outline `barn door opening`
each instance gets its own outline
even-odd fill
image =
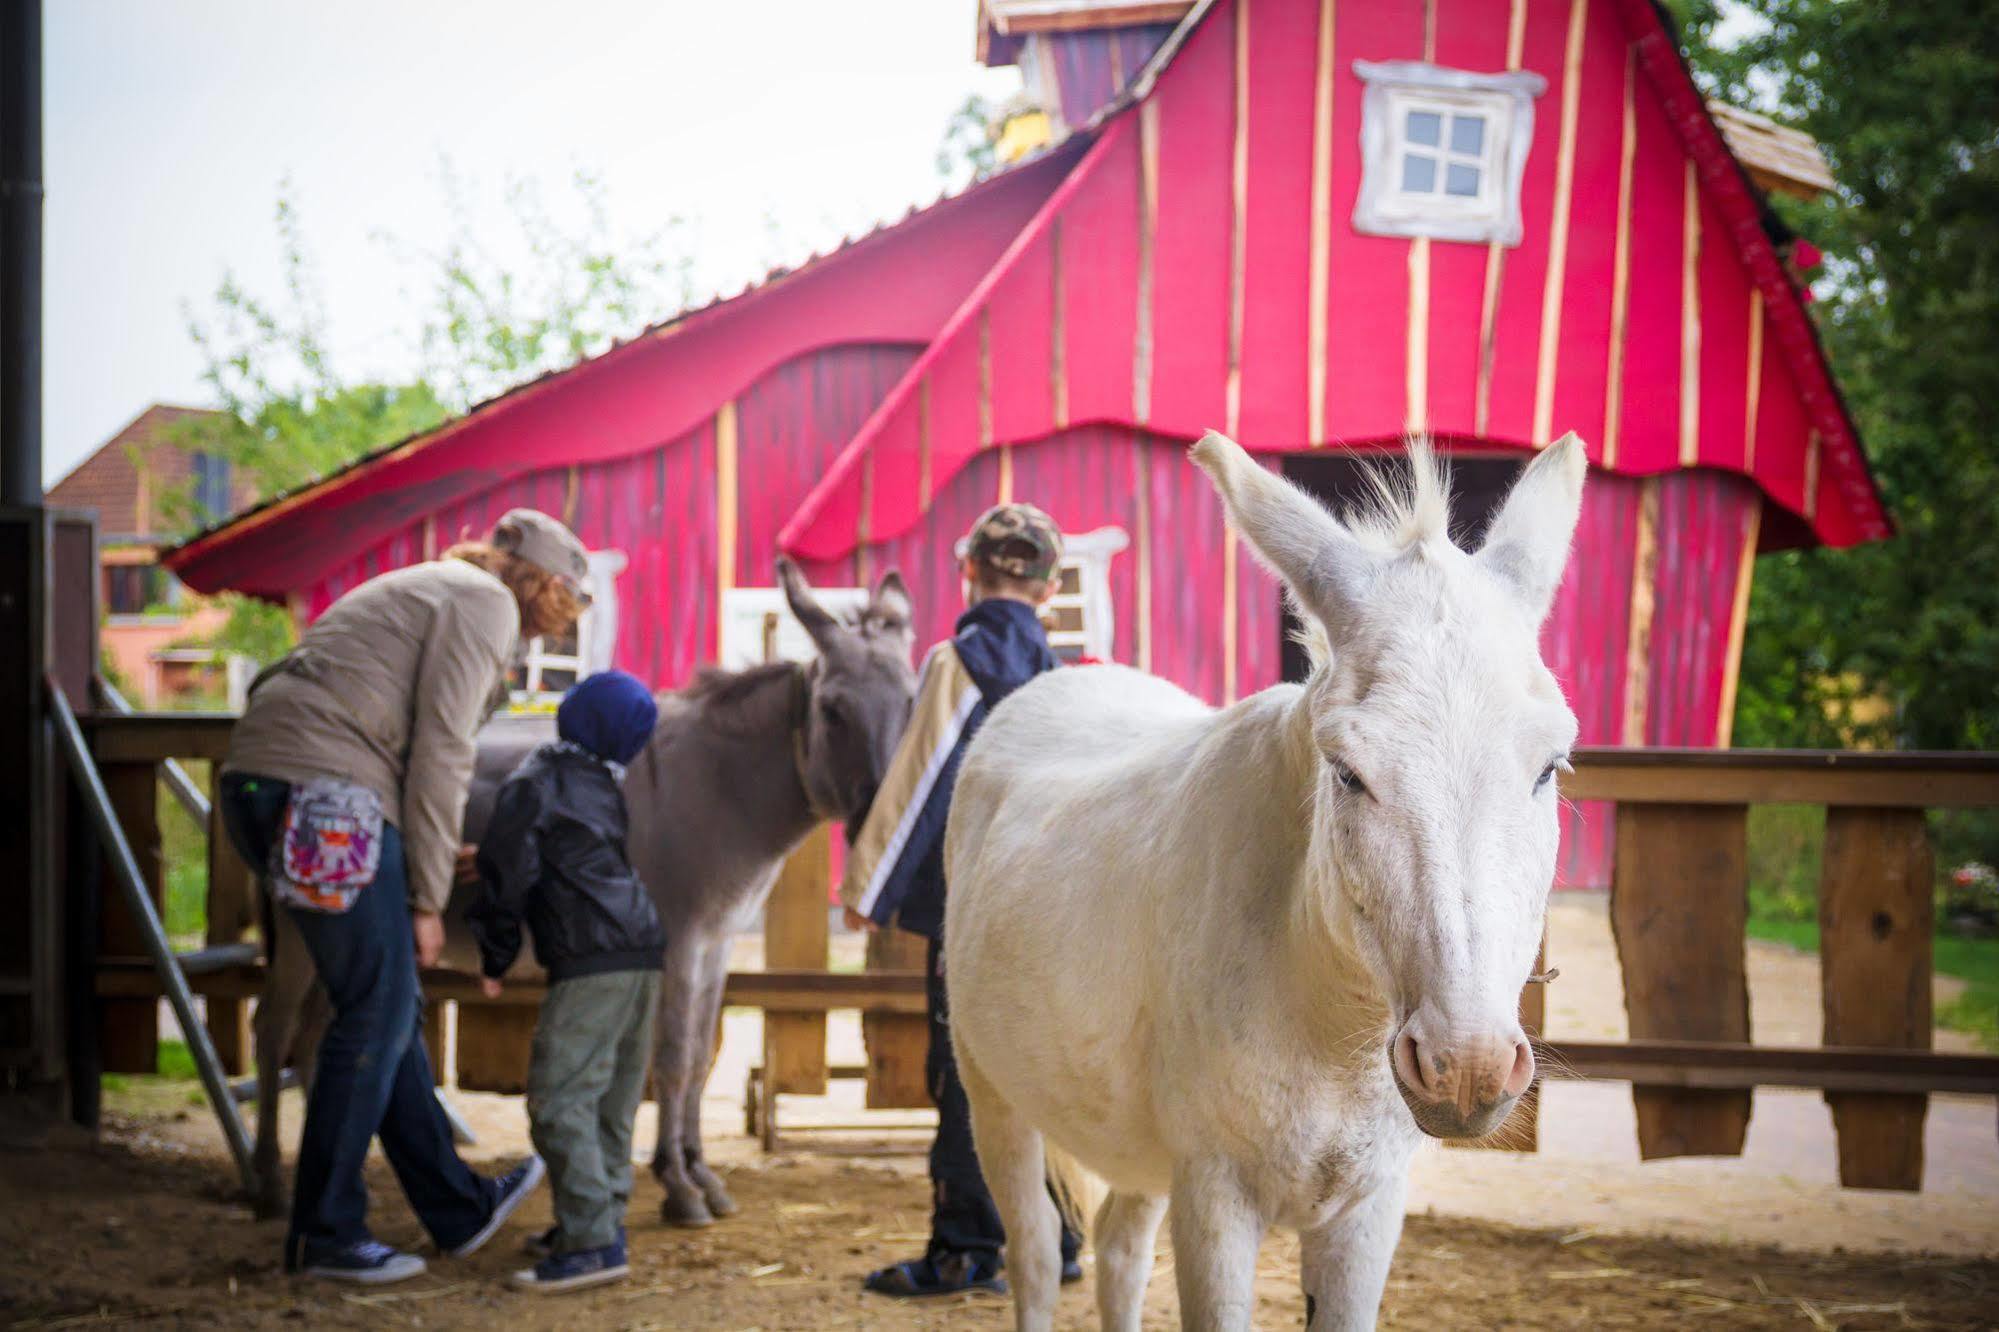
[[[1454,495],[1452,533],[1459,546],[1475,549],[1525,462],[1516,455],[1486,456],[1458,454],[1448,458]],[[1282,468],[1284,476],[1340,513],[1359,503],[1367,491],[1365,470],[1383,455],[1356,455],[1345,452],[1286,456]],[[1286,610],[1282,615],[1281,665],[1283,680],[1302,681],[1308,672],[1304,653],[1294,640],[1295,619]]]

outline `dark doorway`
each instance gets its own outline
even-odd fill
[[[1456,456],[1449,459],[1453,498],[1452,537],[1464,549],[1475,549],[1525,462],[1513,457]],[[1383,455],[1358,455],[1338,453],[1288,455],[1283,462],[1283,475],[1339,513],[1357,504],[1367,492],[1365,469],[1382,464]],[[1281,617],[1283,640],[1280,648],[1282,676],[1287,681],[1302,681],[1308,672],[1304,651],[1293,639],[1295,621],[1287,610]]]

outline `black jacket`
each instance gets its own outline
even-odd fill
[[[558,740],[538,746],[502,785],[477,858],[482,887],[468,915],[487,977],[501,977],[519,954],[523,918],[532,932],[535,955],[552,982],[606,972],[661,969],[666,938],[657,909],[626,855],[627,809],[618,780],[606,762],[576,746]]]

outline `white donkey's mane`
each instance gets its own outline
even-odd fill
[[[1390,557],[1421,545],[1449,542],[1452,501],[1450,466],[1438,457],[1429,436],[1411,436],[1405,441],[1406,465],[1398,465],[1391,455],[1383,455],[1363,468],[1364,492],[1348,501],[1332,516],[1366,548]],[[1326,630],[1317,617],[1304,612],[1288,584],[1284,584],[1284,595],[1293,617],[1292,639],[1304,650],[1314,673],[1331,661],[1331,649]]]

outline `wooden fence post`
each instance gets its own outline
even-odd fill
[[[1623,975],[1630,1036],[1634,1039],[1748,1042],[1750,1036],[1745,957],[1747,873],[1746,807],[1737,805],[1682,805],[1627,802],[1618,805],[1610,917]],[[1633,1085],[1641,1158],[1741,1154],[1752,1102],[1748,1090],[1704,1090]]]
[[[164,917],[164,885],[158,811],[157,764],[149,762],[102,763],[100,772],[119,824],[130,844],[148,892]],[[141,999],[105,999],[99,1004],[102,1072],[149,1074],[158,1072],[158,999]],[[125,906],[107,857],[101,873],[99,955],[129,957],[144,956],[145,947],[137,924]]]
[[[213,945],[241,943],[246,931],[259,924],[259,892],[255,876],[236,851],[225,830],[220,793],[220,764],[211,763],[206,926],[206,943]],[[207,1026],[225,1070],[234,1077],[249,1074],[253,1060],[250,1007],[246,1000],[209,997],[206,1001]]]
[[[929,1039],[928,1018],[919,1014],[863,1013],[863,1033],[867,1059],[866,1104],[869,1109],[898,1109],[925,1108],[931,1105],[925,1068]],[[928,940],[914,934],[892,929],[869,933],[865,968],[870,971],[923,971],[927,963]]]
[[[1923,810],[1835,807],[1828,809],[1820,901],[1824,1041],[1826,1045],[1930,1049],[1932,1042],[1933,861]],[[1837,1134],[1841,1184],[1850,1187],[1919,1190],[1922,1178],[1926,1096],[1827,1092]]]
[[[830,824],[821,823],[783,865],[766,907],[764,926],[764,964],[767,969],[827,969],[829,936]],[[780,1093],[823,1095],[827,1088],[826,1013],[765,1012],[763,1018],[765,1095]]]
[[[526,1092],[533,1037],[539,1014],[539,1004],[461,1003],[457,1013],[456,1085],[464,1090],[520,1094]]]

